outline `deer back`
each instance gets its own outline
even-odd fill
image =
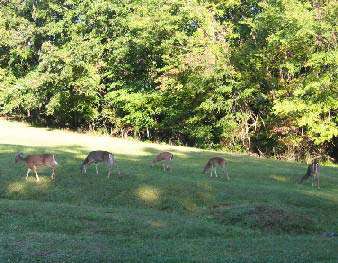
[[[173,154],[169,152],[162,152],[158,154],[155,159],[156,159],[156,161],[168,160],[172,160],[173,158]]]
[[[29,167],[38,166],[55,166],[57,163],[55,159],[55,156],[51,154],[40,154],[38,155],[27,155],[25,159],[26,162]]]
[[[210,170],[210,167],[218,165],[220,166],[224,166],[226,162],[224,158],[220,157],[212,157],[214,158],[210,158],[206,164],[203,171],[206,172],[209,168]]]
[[[112,160],[112,153],[105,151],[93,151],[89,153],[88,156],[84,159],[83,164],[97,163],[100,162],[108,162],[111,158]]]

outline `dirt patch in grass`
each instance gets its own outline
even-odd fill
[[[226,207],[222,206],[213,208],[212,212],[216,219],[225,224],[238,225],[260,230],[266,232],[272,232],[276,234],[281,234],[285,233],[292,234],[314,233],[319,231],[318,224],[312,218],[307,215],[282,208],[276,208],[269,205],[257,205],[253,206],[244,206]]]
[[[214,210],[227,208],[231,208],[232,206],[231,204],[225,203],[220,203],[212,205],[212,209]]]
[[[248,215],[253,222],[253,226],[258,228],[270,231],[284,232],[289,233],[303,233],[312,232],[316,230],[316,223],[309,216],[293,212],[278,208],[274,208],[270,206],[263,205],[259,205],[254,207],[253,211],[251,211]]]

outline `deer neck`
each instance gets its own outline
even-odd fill
[[[23,162],[27,161],[27,158],[29,157],[25,156],[20,156],[18,157],[19,161],[25,161]]]

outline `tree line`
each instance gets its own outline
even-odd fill
[[[337,157],[338,137],[338,98],[337,77],[338,73],[337,28],[338,6],[335,0],[190,0],[148,0],[144,1],[132,0],[0,0],[0,113],[45,125],[81,129],[103,130],[117,136],[131,135],[143,139],[212,148],[221,148],[234,151],[246,151],[279,158],[304,159],[316,155]]]

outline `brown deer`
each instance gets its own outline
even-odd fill
[[[172,171],[171,162],[173,158],[173,154],[169,152],[162,152],[158,154],[157,154],[154,159],[150,163],[152,167],[157,163],[160,162],[162,162],[163,171],[169,170],[167,171]]]
[[[308,166],[306,174],[301,178],[299,182],[300,184],[302,183],[309,178],[312,177],[312,186],[315,186],[315,182],[316,180],[317,188],[320,189],[320,182],[319,178],[320,174],[320,166],[318,162],[318,160],[314,159],[311,164]]]
[[[57,163],[53,154],[44,154],[28,155],[25,157],[23,153],[17,153],[15,159],[15,163],[19,163],[18,162],[23,160],[28,168],[26,175],[26,179],[27,181],[30,172],[32,169],[35,173],[37,182],[39,181],[39,177],[37,173],[37,168],[40,167],[46,166],[52,168],[52,172],[51,177],[53,181],[55,178],[55,170]]]
[[[109,171],[108,172],[108,178],[110,177],[113,166],[115,166],[116,167],[118,171],[118,175],[121,176],[121,174],[117,165],[116,159],[112,153],[106,151],[102,151],[98,150],[100,151],[91,151],[84,160],[81,165],[80,169],[82,174],[86,174],[87,168],[90,165],[94,163],[96,168],[96,173],[98,176],[98,166],[97,168],[98,163],[105,163],[108,167]]]
[[[203,173],[208,173],[206,172],[210,171],[210,177],[212,177],[212,173],[214,172],[216,177],[217,177],[217,173],[216,171],[218,166],[222,167],[223,168],[223,172],[224,176],[226,176],[229,181],[230,179],[230,178],[227,171],[227,163],[225,159],[221,157],[212,157],[214,158],[210,158],[204,167]]]

